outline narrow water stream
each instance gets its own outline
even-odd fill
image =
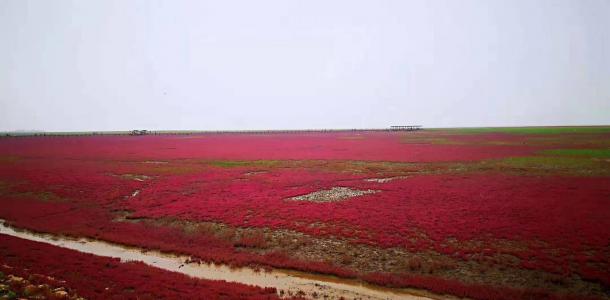
[[[184,274],[197,278],[212,280],[220,280],[264,287],[272,287],[284,291],[286,297],[289,291],[293,295],[302,290],[311,299],[313,294],[322,299],[338,299],[342,297],[346,299],[414,299],[422,300],[431,298],[414,294],[418,291],[384,288],[360,283],[354,280],[340,279],[335,277],[290,271],[278,270],[257,272],[249,268],[232,269],[223,265],[189,263],[185,261],[190,261],[188,256],[171,255],[155,251],[146,251],[103,241],[84,238],[75,239],[56,235],[36,233],[7,226],[4,220],[0,220],[0,233],[32,241],[41,242],[94,255],[118,258],[122,261],[139,261],[151,266],[170,271]]]

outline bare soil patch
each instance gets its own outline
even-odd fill
[[[327,190],[322,190],[303,195],[292,197],[287,200],[298,201],[323,202],[333,202],[343,200],[349,198],[360,196],[368,194],[373,194],[379,191],[369,189],[365,190],[357,190],[346,187],[334,187]]]
[[[369,182],[384,183],[400,179],[405,179],[409,177],[407,176],[396,176],[394,177],[376,178],[370,178],[364,179],[364,181]]]
[[[273,253],[284,253],[299,260],[324,262],[365,273],[384,273],[435,277],[451,280],[458,280],[470,284],[505,286],[522,289],[548,289],[555,293],[586,295],[603,298],[605,294],[603,287],[598,283],[587,281],[577,276],[566,277],[538,270],[531,270],[520,268],[520,259],[511,255],[500,253],[490,256],[481,256],[476,260],[464,260],[432,251],[412,252],[403,248],[381,248],[335,237],[317,237],[292,230],[248,227],[234,227],[222,223],[185,221],[168,218],[157,219],[137,218],[129,218],[129,212],[124,212],[126,216],[121,215],[116,221],[133,222],[143,222],[156,226],[183,228],[184,232],[191,235],[202,234],[211,234],[218,238],[232,242],[238,250],[263,255]],[[505,240],[495,240],[494,244],[501,245],[502,249],[514,249],[528,246]],[[472,242],[447,240],[446,243],[456,246],[461,245],[466,248],[473,247]],[[422,232],[421,239],[429,239]]]

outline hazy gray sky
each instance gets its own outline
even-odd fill
[[[228,129],[385,127],[395,124],[420,124],[428,127],[587,124],[610,124],[610,0],[406,1],[331,1],[325,0],[289,1],[46,1],[0,0],[0,130],[35,129],[54,131],[73,130],[168,129]]]

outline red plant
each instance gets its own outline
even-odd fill
[[[315,236],[333,236],[379,247],[402,247],[414,252],[431,250],[462,260],[505,253],[517,257],[522,268],[542,270],[566,276],[578,275],[606,286],[610,285],[610,258],[607,254],[610,223],[610,177],[517,176],[490,172],[476,173],[423,175],[382,183],[363,180],[378,176],[373,173],[332,172],[314,168],[274,168],[233,165],[229,168],[208,166],[200,161],[223,160],[296,159],[392,161],[411,162],[465,161],[531,154],[542,148],[527,146],[460,144],[401,144],[401,134],[370,132],[360,134],[361,139],[346,139],[353,133],[325,133],[249,135],[250,134],[128,137],[122,136],[13,138],[0,140],[0,157],[8,157],[0,163],[0,216],[17,226],[39,231],[91,237],[126,244],[194,255],[203,260],[236,265],[254,264],[355,277],[363,275],[327,263],[299,261],[280,253],[257,255],[244,251],[235,251],[235,246],[265,248],[263,236],[243,236],[235,243],[208,233],[186,234],[177,228],[116,221],[122,214],[129,213],[129,218],[170,218],[185,221],[222,223],[233,226],[294,230]],[[438,280],[376,274],[364,278],[385,285],[412,286],[477,298],[493,298],[505,292],[498,287],[480,287]],[[319,203],[285,200],[291,197],[338,186],[379,192],[337,202]],[[142,181],[121,175],[145,174],[151,177]],[[520,291],[504,293],[519,298],[529,297]],[[473,137],[457,136],[461,142],[478,141]],[[502,134],[494,139],[517,139]]]
[[[276,290],[271,288],[260,288],[234,283],[195,279],[182,274],[165,271],[147,266],[141,263],[122,263],[117,259],[101,257],[8,236],[0,235],[0,271],[17,275],[27,278],[37,274],[42,274],[46,276],[33,276],[55,282],[61,281],[65,287],[76,291],[79,295],[89,299],[277,299]]]

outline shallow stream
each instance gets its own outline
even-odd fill
[[[346,299],[398,299],[423,300],[432,298],[416,294],[423,294],[423,292],[413,290],[385,288],[362,283],[355,280],[341,279],[336,277],[285,270],[259,271],[249,268],[241,268],[233,269],[223,265],[190,263],[190,257],[163,253],[156,251],[150,251],[103,241],[84,238],[75,239],[69,237],[38,233],[14,228],[6,225],[4,220],[0,220],[0,233],[32,241],[42,242],[64,248],[106,257],[118,258],[122,261],[138,261],[154,267],[174,272],[185,274],[192,277],[210,280],[220,280],[264,287],[276,288],[280,295],[280,291],[284,291],[283,296],[296,295],[300,292],[305,293],[305,297],[312,298],[316,295],[319,299],[338,299],[342,297]]]

